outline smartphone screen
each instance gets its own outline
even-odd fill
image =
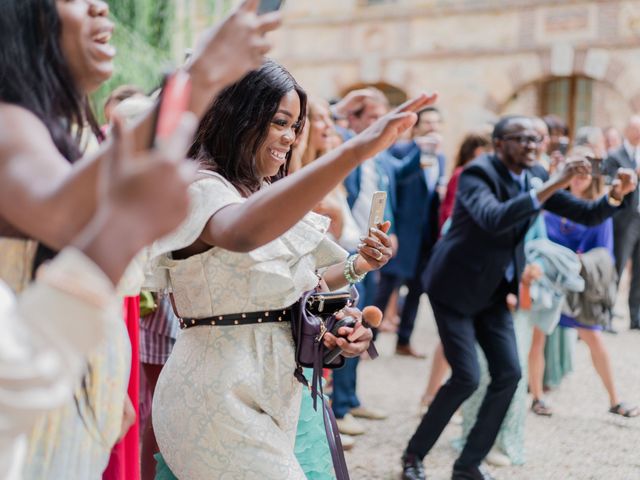
[[[164,85],[161,92],[159,104],[156,110],[156,117],[154,123],[154,133],[151,145],[156,146],[158,141],[168,137],[174,132],[181,118],[181,114],[187,110],[190,97],[191,85],[190,76],[184,71],[178,70],[165,78]]]
[[[384,216],[387,197],[387,193],[384,191],[377,191],[373,193],[367,231],[368,234],[368,229],[372,227],[376,227],[380,224],[384,222]]]
[[[285,0],[261,0],[257,12],[259,15],[279,10],[282,6]]]

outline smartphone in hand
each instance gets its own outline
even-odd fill
[[[155,111],[153,134],[150,144],[151,147],[156,147],[159,141],[168,137],[174,132],[180,121],[182,114],[187,110],[190,100],[191,86],[191,82],[189,74],[182,70],[177,70],[171,74],[166,76],[164,82],[160,96],[160,99]]]
[[[376,227],[384,222],[384,216],[386,204],[387,196],[387,192],[383,191],[375,191],[372,197],[371,209],[370,209],[368,225],[366,234],[368,234],[370,228]]]
[[[279,10],[282,6],[284,4],[284,0],[261,0],[257,10],[257,14],[259,15]]]

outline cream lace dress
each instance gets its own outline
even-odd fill
[[[301,480],[305,477],[294,455],[294,444],[300,404],[301,386],[293,376],[295,367],[293,342],[289,323],[264,323],[253,325],[218,327],[199,326],[182,331],[157,383],[153,407],[153,425],[162,455],[175,475],[182,480],[225,479],[241,480],[248,479]],[[348,253],[324,236],[330,220],[311,213],[278,239],[249,253],[235,253],[217,247],[180,261],[163,256],[158,263],[167,271],[179,317],[204,318],[219,315],[277,309],[290,306],[306,291],[314,288],[318,283],[317,269],[343,261]],[[189,245],[198,238],[210,217],[222,207],[245,201],[237,190],[221,176],[210,172],[207,177],[194,183],[191,188],[192,212],[176,233],[155,245],[154,251],[172,251]]]

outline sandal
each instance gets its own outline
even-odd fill
[[[553,409],[543,400],[539,399],[534,399],[531,406],[531,411],[537,415],[542,416],[550,417],[553,413]]]
[[[640,415],[640,408],[637,406],[632,406],[624,402],[623,402],[611,407],[608,412],[618,415],[629,418],[634,417]]]

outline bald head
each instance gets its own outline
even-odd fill
[[[624,135],[628,142],[635,147],[636,146],[640,145],[640,115],[635,115],[630,118],[628,123],[625,129]]]

